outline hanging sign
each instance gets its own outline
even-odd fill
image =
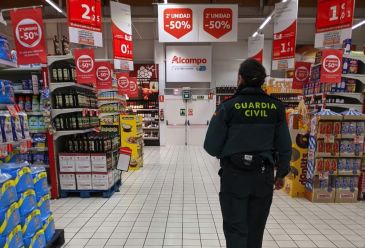
[[[275,5],[274,22],[274,28],[272,66],[272,70],[281,70],[294,69],[295,54],[296,42],[297,22],[298,10],[298,0],[290,0],[292,1],[278,3]]]
[[[263,59],[264,41],[264,35],[262,34],[258,34],[257,36],[248,38],[248,57],[251,58],[252,58],[260,62],[261,63],[263,63]]]
[[[315,38],[315,48],[322,48],[327,47],[340,48],[342,45],[344,40],[351,39],[352,33],[352,28],[354,12],[354,6],[355,0],[318,0],[317,3],[316,33]]]
[[[96,66],[96,85],[97,89],[111,89],[112,87],[112,67],[110,62],[95,62]]]
[[[103,47],[102,30],[101,1],[99,0],[67,0],[68,17],[68,21],[70,42],[79,44],[99,47]]]
[[[166,46],[166,82],[211,82],[212,78],[212,46]]]
[[[132,33],[131,10],[129,5],[118,3],[119,2],[110,1],[111,14],[112,26],[113,48],[114,58],[114,68],[122,70],[131,71],[133,70],[133,52]]]
[[[129,95],[129,73],[124,73],[118,72],[115,74],[116,76],[118,90],[118,94],[121,95]]]
[[[129,93],[128,95],[130,99],[133,99],[138,98],[139,94],[139,91],[137,82],[137,78],[135,77],[129,77]]]
[[[304,84],[308,83],[310,78],[311,63],[307,62],[296,62],[295,64],[295,68],[292,87],[294,89],[303,89]]]
[[[76,79],[77,83],[82,84],[86,84],[95,85],[96,83],[95,62],[94,50],[92,49],[74,49],[73,51],[75,60],[76,70]]]
[[[17,61],[18,65],[41,64],[47,64],[47,53],[45,43],[45,36],[41,8],[25,8],[27,9],[12,10],[10,14],[17,53]]]
[[[170,4],[168,5],[158,5],[158,12],[159,36],[159,42],[233,42],[237,41],[238,11],[238,5],[184,5]]]
[[[322,62],[320,80],[321,83],[341,83],[342,69],[342,64],[343,54],[342,50],[331,49],[327,49],[322,51]]]

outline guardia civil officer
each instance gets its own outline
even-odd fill
[[[219,172],[221,179],[220,202],[223,219],[223,226],[227,248],[261,248],[265,226],[269,213],[272,201],[274,188],[278,190],[284,186],[284,177],[288,174],[291,155],[291,141],[285,116],[285,108],[280,101],[267,95],[261,88],[266,78],[266,73],[264,67],[254,59],[247,59],[240,65],[238,79],[238,90],[234,97],[220,105],[211,120],[205,139],[204,148],[209,154],[220,159],[221,168]],[[277,168],[276,175],[274,177],[274,162]],[[273,156],[275,151],[278,156]]]

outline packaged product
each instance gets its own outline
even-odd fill
[[[44,222],[43,228],[46,240],[46,242],[49,242],[53,237],[55,233],[55,227],[54,216],[52,215],[50,215]]]
[[[21,140],[23,136],[22,133],[22,129],[19,115],[17,113],[15,116],[11,116],[11,124],[12,128],[13,140],[16,141]]]
[[[18,204],[20,215],[22,218],[26,216],[32,212],[37,206],[37,200],[35,191],[32,189],[28,189],[28,190],[20,194]]]
[[[37,231],[41,229],[43,225],[42,223],[40,210],[39,209],[35,209],[23,219],[22,220],[21,222],[23,235],[24,239],[29,238],[34,236]]]
[[[12,82],[8,80],[1,80],[0,78],[0,104],[14,104],[15,102],[14,94],[14,90]]]
[[[0,209],[7,209],[10,205],[18,200],[17,192],[16,190],[15,181],[13,180],[12,179],[10,175],[5,173],[0,173],[0,185],[1,189],[0,200]]]
[[[28,122],[27,114],[26,114],[23,112],[19,112],[18,114],[20,123],[21,131],[21,133],[22,139],[26,139],[30,138],[30,136]]]
[[[19,163],[21,164],[13,163],[3,163],[1,171],[10,174],[15,181],[16,183],[16,188],[18,193],[24,192],[25,191],[29,189],[33,189],[34,188],[33,179],[32,177],[30,168],[28,167],[26,163]]]
[[[4,36],[0,34],[0,59],[6,60],[8,61],[12,61],[11,51],[9,45],[8,39]]]
[[[22,230],[20,225],[18,225],[7,235],[5,236],[1,236],[0,234],[0,247],[7,248],[23,248],[24,246],[23,239]]]
[[[347,74],[349,73],[349,69],[350,59],[348,58],[343,58],[343,65],[342,74]]]
[[[30,116],[29,119],[29,129],[32,130],[38,130],[39,122],[39,117],[35,116]]]
[[[33,237],[24,237],[24,243],[26,248],[45,248],[46,246],[46,241],[43,228],[37,231]]]
[[[48,194],[40,198],[36,198],[38,199],[38,201],[37,205],[41,212],[41,217],[42,221],[46,220],[51,214],[50,200],[51,200],[50,194]]]
[[[354,59],[350,60],[349,65],[348,73],[352,74],[356,74],[358,73],[359,65],[359,61],[357,60],[352,60]]]
[[[1,111],[0,114],[0,125],[2,137],[2,140],[5,144],[5,142],[9,142],[13,141],[12,127],[11,122],[11,117],[8,111]]]
[[[0,236],[5,236],[9,234],[20,222],[20,215],[18,207],[18,205],[15,201],[14,203],[10,205],[7,209],[0,210]]]
[[[49,189],[47,179],[47,174],[45,168],[41,167],[32,167],[31,170],[33,179],[34,187],[36,194],[38,198],[48,194],[49,193]]]
[[[365,123],[363,122],[357,122],[356,125],[356,135],[359,136],[363,136],[365,131]]]

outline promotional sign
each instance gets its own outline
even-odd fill
[[[166,82],[211,82],[212,78],[212,46],[166,46]]]
[[[298,0],[290,0],[292,1],[278,3],[275,5],[274,22],[273,50],[272,63],[272,70],[281,70],[294,69],[295,54],[296,42],[297,22],[298,10]]]
[[[95,62],[96,72],[96,88],[99,89],[111,89],[112,87],[112,67],[110,62]]]
[[[251,58],[252,58],[260,62],[261,63],[263,62],[263,58],[264,42],[264,35],[262,34],[260,34],[254,37],[249,37],[248,40],[248,57]]]
[[[74,49],[73,51],[75,60],[76,70],[76,79],[77,83],[82,84],[91,84],[95,85],[96,83],[95,62],[94,50],[92,49]]]
[[[113,46],[114,60],[114,68],[129,71],[133,71],[133,52],[132,33],[131,10],[129,5],[118,3],[119,2],[110,1],[111,14],[112,28]]]
[[[128,96],[130,99],[134,99],[138,98],[139,94],[139,91],[137,82],[137,78],[135,77],[129,77],[129,91]]]
[[[159,42],[232,42],[237,41],[238,11],[238,5],[182,5],[170,4],[168,5],[158,5],[158,12],[159,36]]]
[[[118,92],[119,95],[128,95],[129,93],[129,75],[128,73],[124,73],[118,72],[119,73],[115,73],[116,78],[117,82]]]
[[[138,64],[134,66],[134,71],[130,72],[130,76],[132,77],[136,77],[137,78],[137,82],[138,88],[142,91],[139,95],[143,97],[144,100],[157,100],[158,95],[159,91],[159,88],[158,81],[159,83],[158,74],[159,71],[158,64]]]
[[[321,69],[320,82],[323,83],[341,83],[342,69],[342,63],[343,55],[342,50],[329,49],[327,50],[323,50],[322,53],[322,65]]]
[[[311,63],[307,62],[296,62],[295,64],[295,68],[292,87],[294,89],[303,89],[304,84],[308,83],[310,78]]]
[[[101,47],[103,46],[102,31],[101,0],[67,0],[69,34],[70,42],[85,45]]]
[[[17,61],[18,65],[39,64],[47,64],[47,53],[45,43],[45,36],[41,8],[25,8],[27,9],[22,9],[10,11],[10,15],[11,19],[16,49],[17,51]]]
[[[315,48],[332,47],[341,47],[344,40],[351,39],[352,33],[352,28],[354,12],[354,6],[355,0],[318,0],[317,3],[316,33],[315,38]]]

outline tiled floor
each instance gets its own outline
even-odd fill
[[[222,232],[222,222],[218,198],[219,182],[217,161],[206,154],[202,148],[198,147],[176,147],[146,148],[145,155],[145,167],[138,171],[125,173],[123,177],[123,185],[120,192],[115,194],[110,199],[96,198],[84,199],[70,198],[53,201],[52,205],[55,215],[57,228],[64,228],[66,233],[66,247],[108,248],[127,247],[225,247],[224,236]],[[325,248],[336,247],[342,248],[357,247],[365,248],[365,202],[356,204],[313,204],[303,199],[292,199],[281,193],[276,193],[270,217],[268,221],[264,244],[264,248],[291,247],[321,247]]]

